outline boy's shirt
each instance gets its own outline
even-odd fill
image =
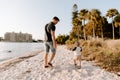
[[[82,49],[81,47],[75,47],[73,50],[74,52],[75,57],[77,55],[81,55]]]

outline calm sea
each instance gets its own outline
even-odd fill
[[[26,53],[32,52],[33,51],[40,50],[44,49],[44,44],[42,43],[24,43],[10,42],[0,42],[0,62],[10,59],[16,57],[23,55]]]

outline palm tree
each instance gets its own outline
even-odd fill
[[[92,9],[89,13],[89,21],[90,19],[93,23],[93,36],[95,39],[95,30],[97,26],[99,23],[99,21],[101,17],[101,12],[97,9]]]
[[[79,15],[79,19],[82,20],[83,20],[83,28],[84,26],[83,30],[84,34],[84,38],[86,41],[86,37],[85,28],[85,22],[88,16],[88,12],[90,12],[86,9],[82,9],[81,11],[80,9]]]
[[[82,22],[77,18],[73,20],[73,25],[74,25],[72,29],[72,30],[76,35],[79,39],[79,35],[83,33],[82,32],[81,28]]]
[[[114,18],[115,26],[115,27],[119,27],[119,37],[120,35],[120,14],[119,14]]]
[[[106,16],[112,19],[112,23],[113,35],[113,39],[115,39],[114,26],[114,22],[113,24],[114,18],[115,16],[119,14],[118,10],[116,9],[109,9],[107,12]]]
[[[74,4],[73,7],[72,15],[72,19],[74,19],[78,17],[78,8],[77,4]]]
[[[102,40],[104,38],[103,31],[103,26],[107,24],[108,24],[107,20],[103,15],[100,20],[101,30],[101,34]]]
[[[74,4],[73,6],[72,19],[72,23],[73,27],[71,33],[70,32],[70,37],[71,39],[76,38],[80,39],[79,38],[79,34],[81,34],[81,27],[82,23],[81,22],[78,18],[78,11],[77,4]]]
[[[92,36],[93,34],[92,29],[93,31],[92,25],[93,27],[93,22],[92,21],[88,21],[86,25],[85,26],[86,35],[88,36]]]
[[[99,20],[96,21],[98,22],[97,27],[98,31],[96,31],[100,33],[101,34],[96,33],[100,36],[101,36],[102,40],[104,38],[103,31],[103,26],[104,28],[106,24],[108,24],[107,20],[104,16],[100,16]]]

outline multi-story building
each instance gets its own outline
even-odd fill
[[[23,32],[18,33],[12,32],[6,32],[4,36],[5,41],[18,42],[32,42],[32,35],[27,33],[21,33]]]

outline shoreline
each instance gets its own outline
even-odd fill
[[[18,63],[25,60],[26,59],[33,57],[37,55],[43,51],[44,50],[36,50],[38,51],[34,51],[27,53],[24,55],[13,58],[0,62],[0,69],[2,69],[6,67],[9,67],[10,66]]]

